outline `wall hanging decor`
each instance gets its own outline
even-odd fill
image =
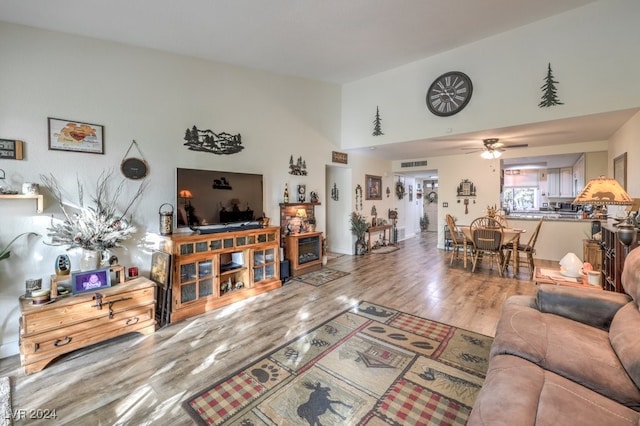
[[[400,180],[397,181],[395,185],[395,193],[399,200],[401,200],[404,198],[405,192],[405,187],[404,182],[403,182]]]
[[[457,196],[476,196],[476,188],[474,184],[469,180],[467,179],[463,179],[457,188]]]
[[[331,191],[331,199],[335,201],[339,201],[339,191],[336,183],[334,183],[332,188]]]
[[[56,150],[82,152],[87,153],[104,154],[104,126],[100,125],[85,123],[76,121],[53,118],[48,118],[48,128],[49,150]]]
[[[409,200],[410,202],[413,201],[413,185],[408,185],[408,190]]]
[[[348,162],[348,154],[335,151],[332,151],[332,162],[336,163],[347,164]]]
[[[389,187],[387,186],[386,190],[386,194],[387,198],[389,198],[391,191]]]
[[[537,105],[541,108],[545,107],[549,107],[557,105],[563,105],[563,103],[558,99],[556,85],[559,81],[554,80],[554,78],[551,67],[550,63],[549,63],[546,77],[544,79],[545,83],[541,87],[543,93],[541,102]]]
[[[374,121],[373,120],[374,126],[374,130],[372,134],[374,136],[380,136],[385,134],[381,131],[381,120],[378,105],[376,108],[376,113]]]
[[[303,160],[302,157],[298,157],[297,161],[294,164],[293,155],[290,156],[289,167],[289,174],[293,175],[306,176],[307,174],[306,165],[306,161]]]
[[[356,202],[355,204],[356,210],[362,210],[362,188],[360,184],[359,183],[356,187],[355,191],[356,197]]]
[[[426,198],[427,199],[429,203],[437,202],[437,193],[433,191],[430,191]]]
[[[459,71],[451,71],[443,74],[436,78],[430,86],[426,95],[426,103],[430,111],[435,115],[443,117],[451,116],[463,110],[470,100],[473,92],[473,85],[469,76]]]
[[[245,148],[241,144],[241,134],[232,135],[226,132],[216,133],[210,130],[199,130],[195,125],[190,129],[186,129],[184,140],[186,141],[184,144],[189,150],[207,152],[220,155],[225,155],[238,153]]]
[[[23,160],[23,141],[18,140],[0,139],[0,159],[10,159]]]
[[[365,175],[365,185],[366,189],[365,200],[382,200],[382,177],[380,176],[369,175]]]
[[[149,171],[149,167],[147,162],[145,161],[142,153],[136,141],[133,140],[123,158],[121,165],[121,171],[124,176],[130,179],[135,180],[141,179],[147,176]],[[141,158],[132,157],[126,158],[134,145],[138,152]]]

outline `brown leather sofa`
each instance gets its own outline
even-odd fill
[[[468,425],[640,425],[640,248],[636,248],[627,255],[621,280],[627,294],[552,285],[540,285],[536,296],[513,296],[505,303],[491,350],[487,377],[470,414]]]

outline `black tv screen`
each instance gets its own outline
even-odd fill
[[[258,220],[263,217],[263,177],[259,174],[240,173],[206,170],[177,168],[177,195],[176,205],[177,215],[177,227],[201,227],[211,225],[242,223]]]

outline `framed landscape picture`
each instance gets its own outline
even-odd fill
[[[53,118],[48,118],[48,127],[49,149],[54,150],[71,151],[87,153],[104,154],[104,126],[100,125],[80,122],[76,121]]]
[[[366,189],[365,198],[367,200],[382,200],[382,176],[365,175],[365,185]]]
[[[167,253],[159,251],[155,251],[152,253],[151,264],[150,279],[160,285],[165,287],[169,284],[170,280],[171,255]]]

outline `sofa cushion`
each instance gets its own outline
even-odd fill
[[[640,307],[640,246],[628,252],[630,253],[626,256],[621,278],[622,285],[626,293],[632,297],[635,301],[637,306]]]
[[[491,356],[506,354],[518,356],[580,384],[592,390],[615,400],[631,408],[640,409],[640,391],[628,375],[613,349],[609,340],[609,335],[606,331],[556,315],[542,313],[535,309],[515,304],[505,304],[502,314],[497,326],[496,335],[491,348]]]
[[[609,338],[613,349],[619,358],[627,373],[638,387],[640,387],[640,312],[635,303],[630,303],[619,310],[613,319],[609,333]]]
[[[537,307],[539,311],[558,315],[606,330],[608,330],[614,316],[620,308],[632,300],[628,295],[606,291],[591,290],[547,284],[540,284],[536,296]]]
[[[545,370],[536,365],[518,357],[506,355],[498,355],[491,359],[489,369],[484,383],[473,406],[467,425],[477,426],[482,425],[492,426],[507,425],[555,425],[638,425],[640,421],[640,413],[632,410],[554,373]]]

